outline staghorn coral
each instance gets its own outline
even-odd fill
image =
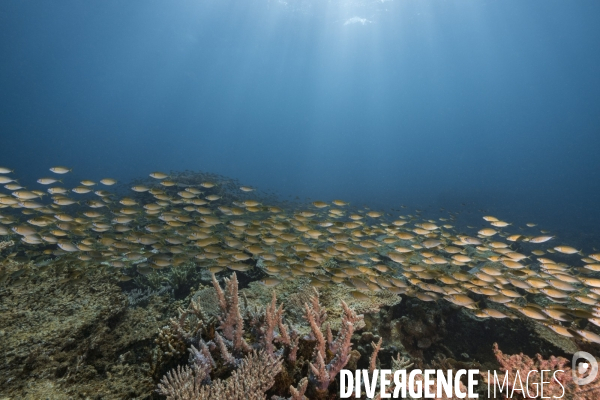
[[[298,277],[292,279],[288,279],[268,291],[264,287],[260,282],[251,282],[248,287],[242,290],[248,301],[249,305],[261,306],[271,301],[272,291],[276,293],[277,299],[286,305],[286,321],[302,334],[310,334],[310,329],[306,326],[305,313],[305,304],[310,302],[315,293],[309,277]],[[333,285],[320,288],[319,299],[321,308],[328,314],[330,328],[334,330],[340,329],[343,310],[339,305],[342,299],[347,306],[358,314],[375,313],[382,307],[392,306],[401,302],[402,298],[396,294],[384,290],[372,293],[365,293],[364,297],[356,298],[351,295],[356,289],[343,285]],[[364,326],[362,320],[357,328]]]
[[[180,308],[178,311],[179,315],[178,318],[171,318],[168,325],[160,329],[157,339],[155,341],[167,356],[184,354],[186,348],[201,331],[208,321],[206,316],[198,302],[192,300],[188,308],[184,310]]]
[[[392,357],[392,371],[396,372],[395,371],[404,369],[406,370],[410,368],[414,365],[408,357],[401,357],[400,353],[398,353],[396,357],[397,358]]]
[[[212,278],[221,311],[221,315],[217,317],[220,323],[219,327],[222,331],[224,338],[232,342],[233,348],[236,352],[249,351],[250,347],[243,337],[244,333],[244,322],[239,307],[238,286],[237,275],[234,273],[230,279],[225,278],[226,288],[226,292],[222,290],[213,274]]]
[[[246,397],[245,385],[230,384],[218,379],[233,370],[236,380],[245,380],[247,360],[251,351],[257,352],[277,364],[276,369],[283,372],[278,375],[276,393],[288,387],[293,399],[304,400],[306,391],[310,391],[310,398],[322,398],[327,396],[329,386],[352,357],[359,359],[352,351],[352,335],[363,318],[341,300],[341,307],[343,315],[335,336],[327,321],[327,312],[321,307],[319,293],[313,290],[313,296],[305,306],[305,317],[311,326],[310,334],[302,339],[295,329],[284,321],[284,310],[282,305],[278,306],[275,292],[271,292],[271,301],[263,308],[248,305],[245,295],[240,303],[237,277],[235,272],[222,288],[213,275],[214,292],[219,311],[214,319],[218,326],[206,321],[205,313],[197,302],[192,301],[188,310],[180,310],[179,318],[172,318],[169,326],[161,330],[161,336],[170,340],[176,339],[179,344],[189,344],[189,366],[179,367],[165,375],[158,392],[174,399],[201,398],[208,397],[218,399],[222,392],[233,398]],[[304,350],[300,363],[296,366],[297,354],[301,339]],[[305,357],[314,346],[310,363]],[[264,388],[272,387],[273,382],[266,382]],[[309,368],[309,379],[304,378],[305,371]],[[264,392],[257,393],[258,398],[264,398]],[[262,378],[270,379],[268,373]],[[288,359],[284,365],[282,359]],[[211,384],[211,375],[214,380]]]
[[[549,384],[544,387],[544,398],[552,397],[579,400],[594,400],[600,398],[600,375],[594,381],[584,386],[580,386],[574,383],[569,361],[562,357],[556,357],[552,356],[546,360],[539,354],[533,359],[524,354],[512,355],[504,355],[495,342],[493,350],[495,355],[500,364],[500,368],[503,373],[498,378],[501,383],[508,373],[508,387],[507,394],[502,394],[507,398],[515,398],[512,393],[516,391],[516,396],[521,396],[521,398],[541,398],[538,388],[531,383],[523,389],[515,375],[518,373],[524,383],[530,371],[537,371],[546,370],[557,371],[553,376]]]
[[[197,301],[192,300],[187,310],[179,310],[179,317],[170,319],[170,325],[162,329],[159,334],[159,344],[167,349],[164,352],[182,354],[181,347],[188,343],[190,355],[188,366],[170,371],[163,379],[158,391],[169,398],[176,399],[264,398],[264,392],[274,384],[274,377],[281,369],[282,360],[281,355],[287,351],[289,361],[295,362],[299,335],[294,330],[287,327],[283,321],[283,306],[277,306],[274,292],[271,303],[263,310],[246,308],[243,314],[240,308],[237,277],[235,273],[229,279],[225,279],[225,289],[221,288],[213,274],[214,293],[218,304],[219,311],[213,320],[218,321],[218,327],[214,328],[213,324]],[[218,376],[233,368],[232,377],[224,381],[217,379],[211,384],[211,372]],[[247,333],[244,326],[249,326]]]
[[[312,307],[305,303],[306,314],[306,318],[310,325],[312,335],[316,340],[317,344],[313,353],[313,361],[309,364],[311,371],[310,379],[315,386],[318,396],[322,396],[328,389],[329,385],[335,378],[341,369],[346,365],[349,360],[352,345],[351,340],[357,323],[363,319],[363,315],[358,315],[346,305],[345,301],[341,301],[343,312],[341,327],[335,340],[328,324],[326,327],[327,333],[327,350],[322,328],[323,324],[327,318],[327,314],[320,308],[318,292],[316,292],[311,301]],[[326,364],[325,358],[326,357],[331,360]],[[327,357],[330,353],[334,357]]]
[[[290,348],[288,358],[291,362],[295,362],[297,353],[299,334],[292,328],[288,334],[288,328],[283,322],[283,305],[282,303],[278,309],[276,305],[276,296],[274,291],[273,293],[272,302],[267,307],[264,314],[264,318],[265,322],[263,332],[263,344],[268,354],[274,357],[275,355],[273,342],[277,341]],[[279,329],[279,335],[275,330],[276,326]]]
[[[376,342],[371,342],[372,348],[373,346],[373,351],[370,359],[369,366],[369,372],[372,373],[377,367],[377,356],[381,348],[383,338],[380,337],[380,338],[377,344],[374,343]]]
[[[297,389],[292,386],[290,386],[290,391],[292,395],[289,400],[303,400],[307,398],[303,395],[306,391],[308,384],[308,380],[307,378],[303,378],[299,383]]]
[[[308,400],[308,398],[304,395],[308,387],[309,380],[306,377],[302,378],[298,384],[298,387],[296,388],[291,384],[289,390],[290,388],[291,397],[287,398],[273,395],[270,400]]]

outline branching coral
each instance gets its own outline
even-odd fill
[[[326,347],[326,342],[322,331],[322,327],[327,317],[326,313],[321,310],[317,291],[311,300],[311,306],[305,304],[306,313],[305,316],[311,328],[311,336],[317,341],[313,355],[313,362],[309,363],[311,371],[310,379],[315,386],[317,392],[325,392],[333,381],[341,369],[345,366],[348,361],[352,347],[351,339],[355,329],[355,325],[364,318],[358,315],[346,305],[345,301],[341,301],[343,312],[341,327],[335,339],[328,325],[327,328],[327,350]],[[325,358],[331,359],[326,365]],[[333,357],[328,357],[329,353]]]
[[[244,308],[240,305],[237,277],[234,273],[230,279],[225,279],[225,285],[222,289],[213,274],[214,293],[219,310],[215,318],[218,323],[216,329],[198,302],[192,301],[188,310],[181,310],[178,318],[171,319],[170,325],[162,329],[159,336],[159,341],[166,352],[182,354],[184,345],[189,346],[189,366],[176,368],[163,377],[158,391],[170,399],[213,399],[264,398],[264,392],[273,385],[275,375],[281,370],[283,355],[287,358],[285,378],[279,383],[288,385],[292,382],[299,345],[300,335],[292,326],[285,323],[283,305],[277,305],[275,292],[272,293],[271,301],[265,308],[249,307],[244,296]],[[327,322],[327,314],[319,302],[319,295],[317,291],[305,306],[305,317],[312,328],[307,340],[316,342],[310,366],[310,376],[299,381],[297,387],[290,386],[291,400],[305,400],[304,394],[310,387],[318,397],[326,393],[330,384],[349,361],[352,349],[351,339],[357,325],[363,323],[363,316],[358,314],[341,300],[342,320],[335,336]],[[233,370],[230,378],[224,381],[217,378],[229,370]],[[215,379],[211,384],[211,373]]]
[[[220,325],[219,327],[222,331],[223,337],[232,343],[234,351],[238,352],[248,352],[250,347],[243,337],[244,333],[244,322],[239,308],[238,281],[235,272],[230,279],[225,279],[226,287],[225,292],[222,290],[213,274],[212,278],[221,310],[221,314],[218,318]]]
[[[600,375],[594,381],[586,385],[580,386],[574,383],[571,368],[568,366],[570,361],[562,357],[556,357],[552,356],[547,360],[541,357],[538,353],[535,360],[523,354],[513,355],[504,355],[499,349],[497,344],[494,344],[494,353],[501,367],[500,368],[503,373],[498,378],[501,383],[507,375],[508,388],[507,393],[503,393],[506,398],[513,397],[513,392],[526,398],[541,398],[538,387],[540,383],[535,383],[531,380],[526,380],[530,371],[537,371],[548,370],[553,371],[551,375],[550,383],[545,385],[544,390],[544,398],[552,397],[582,400],[594,400],[600,398]],[[530,385],[523,388],[521,382],[526,382]],[[521,380],[517,379],[517,372]]]
[[[0,251],[4,250],[6,248],[10,247],[14,245],[14,243],[11,239],[11,241],[6,241],[0,242]]]
[[[275,355],[274,341],[279,342],[289,349],[288,356],[288,360],[291,362],[295,362],[298,348],[299,334],[292,328],[288,328],[283,322],[283,303],[277,309],[276,302],[276,294],[273,292],[272,302],[267,307],[264,314],[264,318],[265,322],[263,330],[263,342],[267,353],[274,357]],[[275,329],[276,327],[279,331],[278,335]]]
[[[382,343],[382,339],[381,336],[377,344],[376,345],[373,341],[372,343],[373,351],[370,359],[369,368],[369,372],[372,373],[377,367],[377,356],[381,348]]]
[[[162,328],[159,332],[158,338],[155,341],[161,348],[166,355],[175,355],[184,353],[186,348],[200,333],[207,321],[203,311],[199,303],[192,301],[187,310],[179,309],[179,318],[171,318],[168,325]]]
[[[253,400],[266,399],[265,392],[273,385],[275,376],[281,371],[281,360],[273,358],[263,351],[258,352],[254,351],[244,358],[239,368],[232,373],[231,377],[225,380],[216,380],[210,385],[205,385],[207,370],[195,364],[191,367],[178,368],[168,373],[160,382],[158,392],[171,400]]]
[[[181,354],[181,344],[191,345],[188,349],[190,353],[189,366],[176,368],[163,377],[158,391],[170,399],[263,399],[265,391],[273,385],[275,375],[281,370],[282,359],[281,355],[287,350],[288,360],[295,362],[299,336],[295,330],[287,327],[283,320],[283,306],[277,306],[274,293],[271,302],[264,310],[253,310],[245,309],[243,314],[240,308],[237,277],[234,273],[231,278],[225,280],[225,288],[222,289],[213,274],[213,284],[220,311],[216,317],[219,323],[217,329],[206,329],[212,325],[199,303],[192,300],[188,310],[180,310],[179,318],[172,318],[169,325],[160,331],[159,342],[166,352]],[[211,383],[210,373],[214,370],[218,370],[217,375],[234,368],[230,378],[224,381],[218,379]],[[301,385],[297,391],[302,399],[304,389]],[[251,328],[245,333],[245,323]]]
[[[307,398],[303,395],[306,391],[308,384],[308,380],[307,378],[303,378],[298,384],[298,388],[294,388],[293,386],[290,386],[290,391],[292,395],[289,400],[304,400]]]

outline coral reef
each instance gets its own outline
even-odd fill
[[[235,272],[226,282],[223,290],[213,274],[214,293],[220,310],[214,318],[208,318],[197,301],[192,300],[188,309],[179,311],[179,317],[171,319],[169,325],[161,328],[157,342],[164,353],[170,356],[182,354],[185,345],[190,353],[187,367],[180,366],[164,375],[158,390],[169,399],[206,398],[220,398],[221,394],[234,398],[250,398],[245,390],[252,387],[254,398],[265,398],[265,392],[277,382],[279,388],[286,383],[293,398],[302,399],[307,389],[311,394],[311,398],[327,398],[329,386],[352,356],[352,338],[356,325],[363,319],[341,300],[342,316],[341,327],[335,336],[327,322],[327,313],[320,305],[318,291],[314,291],[309,304],[305,302],[305,317],[311,328],[310,334],[302,339],[293,327],[285,323],[283,305],[278,306],[275,291],[271,295],[271,300],[265,307],[249,306],[245,297],[241,306],[237,279]],[[312,353],[308,365],[309,379],[301,376],[294,388],[294,377],[307,362],[298,358],[299,347],[306,349],[302,354]],[[231,377],[225,380],[217,378],[231,372]],[[252,369],[263,370],[261,374],[253,375]]]
[[[341,327],[335,339],[328,324],[325,327],[327,335],[326,340],[323,334],[323,326],[327,318],[327,313],[321,309],[319,302],[319,296],[317,290],[311,300],[311,306],[305,303],[306,319],[309,323],[311,330],[311,334],[310,339],[316,340],[316,344],[313,354],[313,361],[309,365],[311,370],[311,374],[309,379],[315,386],[318,397],[324,397],[325,393],[328,389],[330,383],[333,382],[340,370],[346,365],[349,360],[352,345],[351,340],[357,323],[363,319],[363,315],[357,315],[354,311],[349,308],[343,300],[341,302],[343,313]],[[326,359],[330,360],[326,365]]]
[[[2,272],[7,279],[0,291],[0,350],[4,356],[0,369],[0,395],[10,397],[62,399],[79,397],[156,399],[163,397],[176,398],[179,391],[185,396],[213,398],[246,398],[248,388],[254,388],[257,398],[298,399],[332,399],[339,390],[336,380],[339,369],[412,368],[458,369],[463,368],[498,369],[498,362],[507,371],[541,367],[539,359],[523,356],[518,360],[497,352],[497,361],[491,351],[478,350],[494,339],[510,352],[542,353],[549,364],[552,353],[567,370],[564,357],[582,344],[551,335],[543,325],[515,320],[482,320],[446,303],[425,303],[413,298],[375,294],[356,299],[346,287],[314,289],[306,278],[289,279],[272,288],[256,282],[249,283],[247,274],[233,275],[219,284],[215,276],[204,274],[194,282],[214,282],[209,286],[198,284],[185,299],[177,300],[167,292],[156,293],[150,289],[137,292],[131,282],[117,282],[113,269],[95,266],[76,274],[68,263],[39,261],[25,263],[5,258]],[[585,400],[598,398],[598,384],[581,389],[566,383],[571,398]],[[527,344],[519,344],[518,337],[529,337]],[[371,311],[360,318],[360,310]],[[425,338],[432,343],[428,346],[423,346]],[[480,397],[486,397],[480,387]]]
[[[530,371],[538,371],[545,370],[556,371],[549,383],[544,386],[544,398],[552,397],[579,400],[594,400],[600,398],[600,376],[587,385],[581,386],[574,383],[569,361],[565,358],[552,356],[548,359],[544,359],[541,355],[537,354],[535,360],[523,354],[511,355],[503,354],[498,345],[494,344],[494,353],[500,365],[500,370],[505,373],[498,376],[501,383],[508,374],[508,391],[504,394],[506,398],[540,398],[539,383],[525,380]],[[523,388],[516,377],[517,372],[523,381],[530,385]]]
[[[151,373],[158,360],[153,360],[153,340],[157,330],[164,322],[165,316],[173,312],[161,296],[152,296],[148,301],[148,307],[127,307],[127,300],[120,287],[115,284],[113,275],[99,268],[88,270],[77,285],[64,278],[67,272],[50,264],[49,268],[31,273],[26,283],[19,285],[10,284],[0,291],[0,352],[2,359],[0,366],[0,397],[35,399],[62,399],[91,396],[95,398],[148,398],[156,386]],[[12,263],[8,267],[20,270],[25,266]]]
[[[255,400],[266,399],[265,392],[274,384],[274,378],[281,369],[281,360],[273,358],[264,351],[258,352],[254,351],[245,357],[237,370],[233,371],[230,377],[225,380],[216,380],[209,385],[203,384],[207,379],[208,371],[197,363],[191,368],[187,366],[170,372],[164,377],[159,385],[158,392],[169,399],[186,400],[214,400],[218,399],[243,400]]]
[[[0,252],[9,247],[11,247],[15,244],[14,241],[10,240],[11,241],[4,241],[0,242]]]
[[[153,290],[150,288],[146,288],[146,290],[136,289],[126,293],[129,307],[135,307],[144,306],[148,304],[152,296],[172,295],[172,289],[168,286],[164,286],[157,290]]]
[[[265,290],[264,286],[259,282],[251,282],[248,287],[242,290],[249,305],[255,305],[260,306],[268,303],[271,299],[271,291],[275,292],[277,299],[286,305],[286,319],[291,324],[302,334],[309,334],[309,328],[306,323],[305,314],[305,304],[310,302],[314,294],[314,288],[309,277],[299,277],[292,279],[288,279],[269,290]],[[342,285],[329,285],[319,289],[319,302],[330,318],[329,323],[330,328],[334,330],[340,329],[344,311],[340,306],[340,301],[344,301],[349,308],[358,314],[377,313],[381,307],[390,307],[398,304],[403,300],[399,295],[384,290],[377,292],[367,293],[357,299],[352,295],[355,289]],[[359,322],[360,326],[363,327],[363,322]]]

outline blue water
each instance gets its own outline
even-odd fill
[[[600,1],[489,1],[323,1],[212,0],[182,1],[1,1],[0,8],[0,165],[14,168],[21,182],[31,186],[55,164],[75,168],[69,182],[110,176],[125,181],[158,170],[203,170],[237,178],[244,183],[287,196],[325,200],[336,198],[387,210],[407,206],[401,213],[422,209],[436,217],[440,207],[463,214],[464,219],[482,224],[481,215],[492,214],[519,225],[532,221],[558,234],[562,242],[590,249],[598,243],[600,220],[600,59]]]

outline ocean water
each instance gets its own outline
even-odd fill
[[[12,169],[22,186],[41,189],[35,180],[52,175],[48,168],[62,164],[74,170],[62,177],[64,186],[71,188],[83,179],[116,178],[120,184],[147,177],[152,171],[201,171],[229,177],[278,199],[304,203],[342,199],[357,208],[367,207],[394,215],[417,214],[432,221],[452,213],[457,230],[480,229],[488,225],[481,217],[490,214],[510,223],[515,234],[528,222],[554,237],[553,245],[570,245],[588,254],[600,252],[600,28],[600,3],[595,1],[449,0],[197,0],[59,1],[5,0],[0,3],[0,166]]]
[[[324,199],[343,198],[353,202],[392,209],[402,203],[417,208],[482,208],[516,222],[537,222],[568,237],[581,232],[598,234],[600,197],[598,119],[600,79],[597,75],[599,27],[595,19],[600,6],[594,2],[450,1],[251,1],[155,1],[59,2],[5,1],[1,6],[0,117],[0,160],[30,182],[46,174],[50,165],[63,164],[73,167],[79,178],[109,175],[124,180],[146,175],[153,170],[204,170],[234,177],[245,183],[286,195]],[[581,245],[595,246],[591,239]]]

